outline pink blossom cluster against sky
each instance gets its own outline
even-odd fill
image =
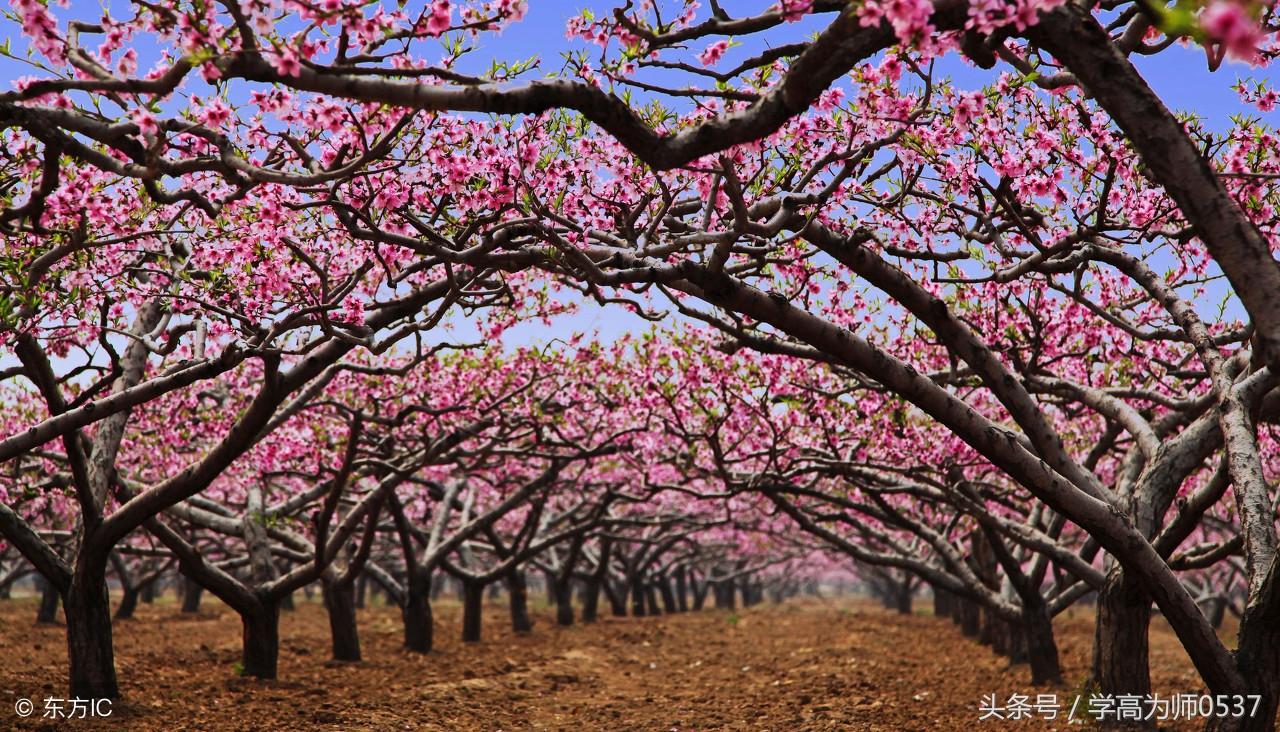
[[[1202,13],[1205,29],[1221,38],[1227,61],[1211,72],[1204,49],[1197,46],[1178,46],[1151,57],[1138,56],[1133,59],[1150,83],[1171,108],[1204,118],[1207,129],[1219,131],[1229,128],[1232,115],[1257,113],[1270,107],[1263,99],[1261,104],[1232,88],[1238,81],[1247,90],[1250,80],[1271,81],[1276,77],[1271,67],[1253,67],[1240,61],[1237,51],[1251,41],[1249,26],[1238,5],[1224,2],[1211,5]],[[456,61],[458,71],[481,74],[498,63],[536,59],[537,67],[521,78],[530,80],[545,73],[560,73],[574,53],[590,60],[594,47],[584,30],[584,11],[610,12],[607,4],[549,2],[544,0],[501,0],[504,4],[523,8],[501,33],[485,33],[467,42],[472,49]],[[647,327],[645,321],[621,309],[589,307],[560,315],[551,324],[537,319],[518,323],[504,333],[506,342],[515,345],[544,342],[571,332],[590,331],[607,340]],[[35,0],[8,0],[13,10],[28,19],[24,24],[25,34],[14,33],[0,42],[7,43],[9,57],[0,56],[0,76],[18,84],[34,74],[27,58],[40,63],[40,25],[44,23],[58,29],[56,19],[79,14],[73,3],[54,1],[54,14],[37,12]],[[765,49],[765,41],[749,35],[690,48],[690,59],[709,67],[728,67]],[[146,69],[162,61],[152,38],[123,38],[108,33],[100,50],[116,53],[121,70]],[[993,82],[997,71],[981,70],[959,54],[946,54],[937,60],[936,75],[954,78],[959,87],[977,90]],[[787,0],[784,9],[794,14],[792,24],[768,35],[769,44],[805,39],[822,28],[822,21],[806,15],[810,0]],[[901,34],[911,34],[911,1],[869,3],[868,19],[884,14],[895,17]],[[431,18],[442,28],[459,19],[461,3],[439,0],[431,4]],[[457,316],[450,318],[453,332],[441,338],[477,336],[473,323]],[[196,76],[184,84],[183,93],[206,98],[215,92]],[[734,3],[733,11],[744,16],[773,6],[769,0]],[[207,107],[210,123],[231,112],[223,100],[213,99]],[[115,0],[106,4],[106,11],[122,17],[130,16],[129,4]],[[144,129],[155,122],[149,113],[137,109],[132,119]],[[978,19],[1010,12],[1000,3],[976,13]],[[655,82],[671,81],[674,73],[652,72]],[[282,57],[277,63],[286,68],[297,61]],[[387,2],[385,10],[392,11],[398,3]],[[233,105],[246,100],[231,99]]]

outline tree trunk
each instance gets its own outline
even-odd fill
[[[974,602],[966,598],[959,598],[960,610],[960,621],[962,632],[966,637],[977,637],[980,633],[980,626],[981,616],[980,607]]]
[[[704,607],[706,598],[710,588],[708,582],[699,582],[695,581],[692,588],[693,592],[693,611],[701,611]]]
[[[644,584],[640,577],[636,576],[631,581],[632,614],[636,617],[642,617],[646,615]]]
[[[528,591],[525,573],[520,570],[514,570],[507,576],[507,583],[510,611],[513,631],[517,633],[527,633],[532,631],[532,621],[529,614],[528,603]]]
[[[658,589],[662,601],[663,613],[670,614],[677,612],[677,607],[675,595],[672,589],[670,578],[663,576],[658,579]]]
[[[322,596],[328,615],[331,634],[333,659],[339,661],[357,662],[362,660],[356,616],[356,595],[354,582],[327,582],[322,582]]]
[[[366,605],[368,589],[368,576],[362,572],[356,581],[355,602],[355,607],[357,610],[364,609]]]
[[[592,623],[597,621],[598,617],[598,611],[599,599],[601,592],[601,584],[592,577],[583,584],[580,599],[582,607],[581,614],[581,619],[583,623]]]
[[[1254,714],[1240,718],[1222,717],[1209,719],[1205,728],[1211,732],[1273,732],[1280,703],[1280,604],[1280,594],[1275,584],[1280,581],[1280,564],[1273,563],[1258,594],[1260,601],[1248,604],[1241,618],[1236,665],[1246,685],[1244,693],[1260,695],[1261,699]],[[1247,699],[1246,713],[1254,711],[1252,699]]]
[[[688,612],[687,583],[686,570],[682,567],[675,572],[675,585],[674,589],[677,607],[678,612]]]
[[[626,604],[625,587],[619,587],[605,579],[601,584],[601,590],[605,595],[610,604],[611,615],[615,617],[625,617],[627,613],[626,608]]]
[[[478,582],[463,582],[463,617],[462,642],[478,642],[481,638],[481,626],[483,601],[485,585]]]
[[[182,605],[181,612],[189,614],[198,613],[201,600],[204,589],[202,585],[190,578],[184,576],[182,586],[183,601]]]
[[[650,616],[657,616],[663,614],[659,608],[657,598],[657,592],[653,583],[646,583],[644,593],[646,608]]]
[[[1112,697],[1122,694],[1138,695],[1144,698],[1151,693],[1148,659],[1148,636],[1151,608],[1151,598],[1126,572],[1112,571],[1097,598],[1095,640],[1093,659],[1093,677],[1098,693]],[[1155,729],[1154,721],[1140,725],[1129,725],[1146,729]]]
[[[442,574],[435,576],[431,584],[430,597],[431,601],[436,601],[444,591],[449,578]]]
[[[543,570],[544,586],[546,595],[545,604],[549,607],[555,603],[556,589],[557,583],[556,576],[551,570]]]
[[[1011,663],[1021,663],[1027,660],[1026,655],[1025,629],[1022,624],[1017,624],[1010,622],[983,608],[983,614],[984,622],[980,637],[980,642],[990,642],[993,651],[999,655],[1007,657]]]
[[[114,620],[125,620],[132,619],[138,603],[140,593],[136,587],[125,585],[122,589],[122,594],[121,601],[114,615]]]
[[[913,592],[909,581],[905,581],[900,584],[895,585],[895,609],[899,614],[910,615],[913,613]]]
[[[1022,632],[1016,634],[1026,658],[1030,665],[1033,685],[1054,685],[1062,683],[1062,672],[1051,619],[1042,603],[1039,607],[1024,608]]]
[[[405,589],[404,601],[401,609],[404,628],[404,645],[408,651],[418,653],[429,653],[433,646],[433,620],[431,600],[437,584],[433,583],[429,572],[419,571],[411,571]]]
[[[150,605],[154,602],[157,592],[156,588],[160,581],[159,577],[155,577],[150,580],[143,583],[139,588],[139,598],[142,603]]]
[[[36,624],[56,624],[58,607],[61,599],[57,590],[51,582],[45,580],[43,576],[37,575],[37,580],[41,590],[41,600],[38,610],[36,620]]]
[[[933,595],[933,612],[936,617],[950,617],[951,611],[951,602],[952,598],[948,592],[940,588],[934,588],[932,589]]]
[[[1225,618],[1226,600],[1222,595],[1217,595],[1210,598],[1205,602],[1203,611],[1215,630],[1221,629],[1222,624]]]
[[[572,626],[574,619],[574,611],[572,601],[572,581],[567,578],[556,583],[556,593],[555,597],[557,626]]]
[[[1003,620],[988,608],[980,606],[981,620],[981,626],[978,637],[978,643],[985,645],[991,645],[994,652],[1000,655],[1006,655],[1011,631]]]
[[[71,697],[95,699],[106,698],[118,698],[119,692],[114,664],[110,605],[103,567],[78,567],[67,593],[63,600],[66,619]]]
[[[241,613],[242,627],[242,659],[241,675],[263,679],[273,679],[277,677],[279,646],[279,622],[280,604],[260,597],[260,608],[253,612]]]
[[[948,604],[949,615],[954,624],[959,626],[963,624],[964,614],[964,608],[965,598],[958,594],[951,594]]]
[[[736,594],[734,584],[731,580],[729,581],[718,581],[713,583],[714,605],[715,609],[725,609],[732,610],[736,609]]]

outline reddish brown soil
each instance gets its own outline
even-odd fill
[[[282,616],[280,680],[265,682],[236,676],[241,631],[236,614],[213,601],[197,616],[183,616],[170,601],[140,607],[137,620],[116,623],[116,655],[124,698],[109,721],[51,723],[38,721],[43,697],[65,697],[64,629],[33,624],[35,605],[26,599],[0,603],[0,729],[275,730],[953,730],[976,726],[989,729],[1081,729],[1061,723],[978,721],[978,705],[984,694],[1044,693],[1030,686],[1027,666],[1012,666],[961,634],[950,622],[925,615],[899,616],[864,602],[810,599],[737,611],[708,611],[656,618],[606,619],[595,625],[558,629],[547,612],[537,614],[534,633],[515,637],[500,606],[488,610],[483,643],[462,645],[456,604],[437,603],[437,651],[423,657],[401,651],[399,614],[380,606],[360,611],[364,663],[330,663],[327,621],[322,606],[304,602]],[[1156,691],[1164,693],[1197,691],[1201,686],[1167,625],[1153,623],[1151,660]],[[1078,683],[1087,668],[1093,623],[1084,608],[1056,623],[1068,678]],[[36,716],[19,721],[12,705],[22,696],[36,700]],[[1055,691],[1066,701],[1075,690],[1069,685]]]

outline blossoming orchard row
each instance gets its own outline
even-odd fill
[[[939,611],[1031,668],[1036,684],[1062,678],[1051,619],[1087,597],[1096,598],[1095,688],[1104,695],[1150,695],[1146,631],[1154,604],[1177,633],[1210,695],[1259,697],[1257,715],[1209,720],[1216,729],[1272,729],[1280,694],[1280,588],[1275,529],[1280,366],[1280,265],[1276,264],[1277,134],[1257,116],[1236,115],[1226,130],[1169,109],[1130,60],[1199,48],[1211,70],[1229,61],[1265,65],[1274,57],[1274,11],[1268,2],[785,0],[747,16],[716,1],[640,0],[571,17],[564,50],[532,61],[503,51],[524,0],[409,3],[278,0],[116,4],[101,16],[84,5],[11,0],[3,56],[26,73],[0,95],[0,405],[0,587],[37,572],[66,611],[71,697],[116,697],[108,576],[130,597],[169,572],[218,597],[243,618],[245,673],[276,675],[279,607],[300,587],[322,586],[337,658],[359,657],[354,588],[373,583],[402,610],[407,648],[431,650],[431,587],[447,576],[463,587],[466,637],[477,638],[484,588],[505,584],[519,629],[529,573],[547,577],[562,622],[593,618],[602,596],[619,612],[679,609],[687,599],[784,596],[830,569],[856,570],[886,601],[905,608],[923,582]],[[597,308],[654,328],[604,343],[577,336],[517,348],[509,329]],[[1241,102],[1269,112],[1276,92],[1254,81],[1238,84]],[[1227,610],[1241,615],[1234,651],[1214,631]],[[986,77],[968,85],[947,79],[947,65]]]

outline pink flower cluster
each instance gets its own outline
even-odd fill
[[[452,23],[451,18],[452,11],[450,0],[436,0],[432,5],[431,12],[427,21],[427,31],[430,35],[438,36],[448,30]]]
[[[58,33],[57,24],[44,3],[34,0],[10,0],[10,6],[16,10],[21,20],[23,33],[32,40],[33,47],[51,61],[60,64],[65,62],[65,42]]]
[[[1258,24],[1241,3],[1230,0],[1215,0],[1200,13],[1200,24],[1210,42],[1217,45],[1221,54],[1243,61],[1252,63],[1257,60],[1259,48],[1263,40],[1263,33]]]
[[[780,0],[778,9],[785,21],[794,22],[799,20],[812,9],[812,0]]]
[[[933,26],[928,22],[933,12],[933,6],[930,0],[868,0],[859,11],[860,24],[865,27],[875,26],[883,21],[889,23],[899,41],[905,44],[912,44],[932,34]]]
[[[729,40],[719,40],[708,45],[704,51],[699,55],[699,59],[702,64],[707,67],[714,66],[723,56],[729,46]]]
[[[987,35],[1003,27],[1012,26],[1019,32],[1038,23],[1040,13],[1051,10],[1063,4],[1064,0],[1017,0],[1010,2],[1003,0],[974,0],[969,7],[969,17],[965,27]]]

